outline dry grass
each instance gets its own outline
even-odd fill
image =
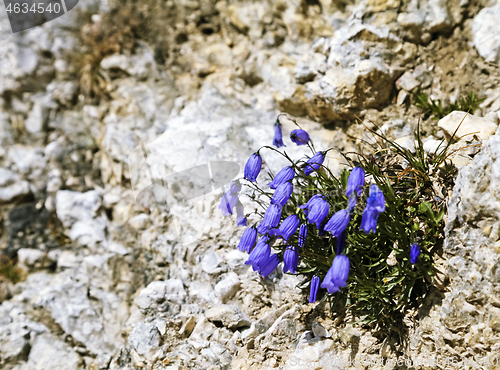
[[[14,284],[18,283],[22,278],[22,270],[17,267],[15,259],[11,259],[5,256],[0,255],[0,277],[4,277],[11,281]]]
[[[166,6],[166,2],[161,0],[145,0],[138,2],[131,0],[122,0],[117,2],[109,12],[101,15],[99,21],[92,21],[92,12],[87,13],[81,12],[79,24],[80,26],[76,32],[81,45],[80,50],[68,56],[69,62],[74,68],[78,78],[81,92],[88,99],[97,101],[108,96],[107,89],[108,82],[106,76],[100,71],[100,63],[107,56],[117,53],[127,54],[133,53],[138,40],[144,40],[155,48],[155,57],[158,61],[163,62],[168,52],[167,41],[168,37],[166,24],[167,20],[172,13]]]

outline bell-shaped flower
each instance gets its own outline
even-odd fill
[[[232,210],[236,205],[238,201],[238,194],[240,190],[241,192],[242,186],[239,181],[233,181],[230,186],[229,190],[223,194],[221,202],[219,208],[222,212],[223,216],[233,215]]]
[[[271,229],[277,227],[279,223],[281,218],[282,208],[279,204],[271,204],[265,212],[263,220],[259,226],[257,227],[257,231],[261,234],[265,234]]]
[[[421,250],[418,244],[413,244],[411,245],[410,254],[410,260],[412,264],[415,264],[419,262],[419,257],[421,253]]]
[[[330,219],[325,226],[325,230],[331,232],[332,236],[339,237],[346,228],[349,223],[350,219],[350,212],[346,209],[342,209],[334,214]]]
[[[304,130],[300,129],[296,129],[291,132],[290,137],[291,141],[297,144],[298,146],[305,145],[309,142],[310,137],[308,133]]]
[[[313,303],[316,302],[318,289],[320,284],[320,279],[319,277],[315,275],[311,280],[310,289],[309,303]]]
[[[290,181],[294,178],[295,174],[294,170],[291,166],[287,166],[280,170],[273,180],[273,181],[268,184],[269,185],[271,189],[275,189],[280,185],[285,182]]]
[[[304,170],[304,175],[309,175],[313,172],[319,169],[323,163],[325,158],[324,152],[319,151],[312,157],[308,160]]]
[[[277,120],[274,126],[275,134],[274,133],[273,145],[277,147],[278,148],[285,146],[287,146],[283,143],[282,136],[282,126],[279,122],[278,120]]]
[[[289,199],[293,191],[293,185],[289,182],[285,182],[280,185],[277,188],[274,193],[270,203],[273,204],[278,204],[283,207]]]
[[[317,228],[320,229],[321,224],[328,214],[329,212],[329,203],[323,198],[318,198],[318,200],[314,202],[307,215],[308,221],[310,223],[316,223]]]
[[[244,211],[244,207],[242,203],[238,200],[235,207],[236,208],[237,220],[237,225],[240,226],[246,226],[247,224],[247,219],[245,216]]]
[[[289,238],[294,234],[297,229],[299,225],[300,221],[297,215],[290,215],[282,222],[279,228],[279,234],[284,240],[288,241]]]
[[[349,176],[347,185],[346,196],[350,197],[349,196],[351,193],[356,192],[357,196],[361,196],[363,185],[364,187],[365,179],[365,174],[364,170],[360,167],[355,167],[351,172]]]
[[[349,258],[344,255],[339,255],[335,257],[335,258],[320,287],[327,289],[329,293],[333,293],[338,292],[342,288],[346,286],[349,273],[350,265]]]
[[[276,268],[280,262],[278,255],[274,254],[266,258],[261,261],[259,267],[259,272],[266,280],[268,276],[268,275],[272,273]]]
[[[383,192],[378,188],[376,184],[372,184],[370,187],[369,197],[367,199],[367,207],[369,207],[375,210],[380,213],[385,211],[385,198]]]
[[[265,260],[269,257],[271,253],[271,249],[268,243],[269,238],[266,236],[262,236],[257,243],[254,249],[250,252],[249,257],[245,264],[251,265],[254,271],[258,270],[261,262]]]
[[[308,214],[314,203],[320,200],[325,200],[324,196],[321,194],[317,194],[312,197],[311,197],[307,203],[298,207],[302,209],[303,209],[306,216],[308,216]]]
[[[299,237],[298,242],[299,247],[303,248],[305,244],[307,236],[308,229],[306,224],[302,224],[300,227],[299,233]]]
[[[244,173],[244,178],[249,181],[254,182],[256,182],[256,180],[261,170],[262,164],[262,159],[260,155],[257,153],[255,153],[250,156],[245,166]]]
[[[296,248],[291,246],[288,246],[285,251],[283,257],[284,265],[283,269],[283,273],[290,272],[295,275],[297,267],[298,266],[299,258],[298,252]]]
[[[367,235],[372,231],[375,233],[377,224],[377,221],[379,213],[373,208],[369,206],[367,206],[364,211],[362,217],[361,223],[360,230],[364,230]]]
[[[257,231],[255,227],[253,226],[248,228],[247,228],[243,234],[238,245],[238,249],[243,252],[243,251],[247,251],[247,253],[250,253],[251,249],[252,249],[256,242],[257,235]]]

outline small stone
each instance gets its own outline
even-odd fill
[[[500,24],[498,20],[500,17],[500,3],[497,3],[495,6],[482,8],[474,18],[472,25],[473,43],[479,53],[487,62],[500,63]]]
[[[34,266],[36,262],[40,260],[44,255],[44,252],[40,251],[41,250],[33,249],[22,248],[18,250],[18,259],[21,264],[27,266]]]
[[[400,90],[397,97],[397,105],[402,105],[405,101],[407,97],[409,94],[408,92],[404,90]]]
[[[215,294],[221,299],[222,303],[225,303],[233,297],[240,288],[241,282],[238,276],[235,272],[228,272],[222,280],[218,282],[214,288]]]
[[[415,144],[414,139],[410,136],[406,136],[396,139],[394,142],[398,144],[402,147],[409,150],[410,152],[414,153],[415,151]]]
[[[130,226],[136,230],[144,230],[148,228],[150,224],[150,219],[148,215],[143,213],[131,218],[128,222]]]
[[[472,134],[474,134],[482,140],[487,140],[490,136],[494,134],[498,126],[497,124],[489,120],[460,111],[455,111],[442,118],[438,123],[438,125],[444,133],[447,140],[450,141],[452,136],[459,125],[460,126],[453,139],[459,139],[469,141],[473,139]]]
[[[188,320],[184,323],[179,331],[179,334],[184,337],[186,338],[190,336],[194,329],[196,325],[196,321],[194,317],[192,316],[190,316]]]
[[[243,327],[249,327],[251,324],[250,320],[243,314],[237,306],[231,305],[220,305],[211,309],[206,312],[206,316],[207,320],[212,321],[215,325],[219,324],[230,329],[235,329]]]

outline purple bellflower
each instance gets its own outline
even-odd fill
[[[244,178],[249,181],[254,182],[256,182],[256,180],[261,170],[262,164],[262,159],[260,155],[257,153],[255,153],[250,156],[245,166],[244,173]]]
[[[308,229],[306,224],[302,224],[300,227],[299,234],[299,238],[298,243],[299,247],[303,248],[305,244],[307,236]]]
[[[287,241],[295,232],[297,229],[299,225],[300,221],[297,215],[290,215],[283,221],[279,228],[279,234],[283,239]]]
[[[319,151],[312,157],[308,160],[304,170],[304,175],[309,175],[313,172],[319,169],[323,163],[325,158],[324,152]]]
[[[270,247],[268,243],[269,238],[266,236],[262,236],[257,243],[254,249],[250,252],[249,257],[245,264],[251,265],[254,271],[258,270],[261,262],[266,260],[270,256],[271,252]]]
[[[295,171],[294,170],[291,166],[287,166],[280,170],[271,183],[267,184],[269,185],[271,189],[275,189],[280,185],[285,182],[289,181],[293,179],[295,175]]]
[[[279,223],[281,218],[282,208],[279,204],[271,204],[265,212],[263,220],[259,226],[257,227],[257,231],[261,234],[265,234],[271,229],[277,227]]]
[[[367,205],[363,213],[360,230],[364,230],[367,235],[371,231],[375,232],[378,218],[379,214],[380,213],[385,211],[385,198],[382,191],[373,183],[370,187],[370,191],[369,196],[367,200]]]
[[[413,244],[411,245],[410,256],[410,260],[412,264],[415,264],[419,262],[419,257],[421,253],[421,250],[418,244]]]
[[[279,185],[275,191],[271,200],[271,204],[278,204],[283,207],[286,204],[290,197],[293,191],[293,185],[289,182],[285,182],[280,185]]]
[[[291,246],[288,246],[285,251],[283,257],[284,265],[283,269],[283,273],[290,272],[295,275],[297,267],[298,266],[299,258],[298,252],[296,248]]]
[[[328,214],[329,210],[329,203],[323,198],[318,198],[318,200],[314,202],[307,215],[309,224],[310,223],[316,223],[318,229],[320,229],[321,224]]]
[[[222,212],[223,216],[233,215],[233,209],[236,205],[238,201],[238,193],[241,191],[242,187],[241,183],[238,181],[233,181],[230,186],[230,189],[225,193],[223,195],[219,208]]]
[[[308,133],[304,130],[300,129],[296,129],[291,132],[290,137],[291,141],[298,145],[298,146],[305,145],[309,142],[310,137]]]
[[[261,261],[259,265],[259,272],[266,280],[268,276],[268,275],[272,273],[276,268],[280,262],[278,255],[274,254],[262,260]]]
[[[243,252],[243,251],[247,251],[247,253],[250,253],[251,249],[252,249],[256,242],[257,235],[257,231],[255,227],[253,226],[248,228],[247,228],[243,234],[238,245],[238,249]]]
[[[364,170],[360,167],[355,167],[351,172],[349,176],[347,185],[346,196],[350,197],[349,196],[351,193],[356,192],[357,196],[361,196],[363,185],[364,187],[365,179],[365,174]]]
[[[316,302],[317,294],[320,283],[320,279],[319,277],[315,275],[311,280],[310,290],[309,303],[312,303]]]
[[[275,134],[274,133],[273,145],[277,147],[278,148],[285,146],[287,146],[283,143],[282,136],[282,126],[280,122],[279,124],[279,120],[277,120],[274,126]]]
[[[332,236],[339,237],[346,228],[349,223],[350,219],[350,212],[346,209],[342,209],[334,214],[330,219],[325,226],[325,230],[331,232]]]
[[[349,273],[350,265],[349,258],[344,255],[339,255],[335,257],[335,258],[321,285],[322,288],[326,288],[329,293],[334,293],[340,291],[340,288],[346,287]]]

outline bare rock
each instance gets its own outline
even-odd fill
[[[216,325],[220,325],[226,327],[230,329],[235,329],[245,327],[249,327],[251,323],[248,318],[244,315],[238,307],[233,305],[220,305],[209,309],[206,313],[206,318],[212,322]]]

